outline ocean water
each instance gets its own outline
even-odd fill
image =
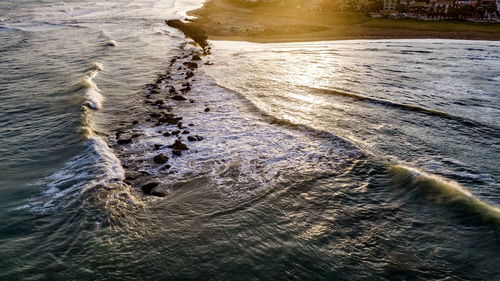
[[[0,222],[0,280],[500,280],[500,167],[497,162],[500,155],[500,42],[448,40],[369,40],[270,44],[212,41],[212,54],[202,57],[192,77],[186,79],[187,63],[198,50],[177,31],[164,25],[164,19],[185,18],[185,11],[199,7],[201,1],[0,1]],[[182,128],[152,120],[159,111],[182,117]],[[168,93],[172,86],[179,92],[189,81],[191,90],[182,94],[191,101],[174,101]],[[179,138],[190,147],[177,157],[168,146]],[[161,197],[146,195],[140,188],[153,181]],[[151,160],[160,152],[170,157],[167,163],[160,165]],[[187,136],[203,136],[201,141],[188,141]],[[130,136],[130,141],[119,143],[123,136]]]

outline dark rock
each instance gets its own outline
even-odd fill
[[[214,63],[208,61],[204,63],[206,64],[204,65],[214,65]]]
[[[146,194],[151,194],[151,192],[152,192],[154,188],[155,188],[160,184],[157,182],[152,182],[148,183],[141,187],[141,190]]]
[[[172,165],[167,165],[169,164],[163,166],[159,169],[162,170],[166,170],[172,167],[170,166]]]
[[[153,161],[158,164],[163,164],[168,161],[169,158],[165,155],[162,153],[157,155],[153,158]]]
[[[192,90],[190,86],[186,86],[185,88],[181,88],[180,90],[182,93],[186,93]]]
[[[183,143],[179,140],[176,140],[170,147],[175,150],[189,150],[189,148]]]
[[[192,58],[193,61],[197,61],[201,60],[201,57],[198,55],[193,55]]]
[[[154,103],[155,105],[159,105],[164,104],[164,101],[160,99],[158,101],[157,99]]]
[[[173,149],[172,154],[176,156],[181,156],[182,155],[182,151],[180,150],[174,150]]]
[[[181,129],[185,128],[182,123],[183,122],[178,122],[177,125],[178,128]]]
[[[153,145],[154,149],[154,150],[158,150],[164,145],[160,144],[155,144]]]
[[[162,135],[167,137],[172,135],[168,132],[163,133]]]
[[[132,139],[119,139],[118,141],[117,139],[117,144],[122,145],[126,144],[130,144],[132,141]]]
[[[189,134],[190,132],[186,130],[185,130],[181,133],[184,134]]]
[[[173,94],[177,93],[175,87],[171,86],[169,90],[170,95],[171,94]]]
[[[209,112],[210,110],[209,106],[208,108],[207,106],[204,110],[205,112]]]
[[[185,79],[188,79],[194,77],[194,73],[191,71],[190,71],[186,73],[186,75]]]
[[[208,50],[208,37],[205,31],[201,28],[195,25],[189,23],[185,23],[179,20],[165,20],[166,24],[171,27],[179,29],[182,32],[188,37],[192,38],[206,53]]]
[[[138,173],[128,172],[126,173],[125,174],[125,179],[131,181],[129,180],[134,180],[138,178],[141,175]]]
[[[191,99],[189,99],[190,104],[191,103],[195,103],[195,100]]]
[[[195,125],[191,123],[187,125],[190,126],[191,126],[191,127]]]
[[[134,120],[132,123],[134,125],[136,125],[140,122],[138,120]]]
[[[149,114],[150,116],[150,117],[154,118],[158,118],[162,116],[162,114],[157,112],[154,112]]]
[[[203,137],[196,135],[194,136],[188,136],[187,140],[188,139],[190,141],[200,141],[204,139]]]
[[[174,100],[179,101],[183,101],[187,100],[186,98],[180,95],[175,95],[171,98]]]
[[[165,197],[166,195],[166,193],[162,192],[154,191],[150,193],[152,194],[150,195],[160,197]]]
[[[171,134],[172,135],[176,135],[180,134],[180,131],[178,130],[174,130],[176,131],[172,131]]]
[[[192,70],[196,69],[198,67],[197,63],[191,62],[184,62],[183,65],[184,65],[188,68]]]
[[[158,119],[159,122],[166,123],[173,125],[177,123],[180,120],[182,120],[182,117],[175,117],[174,114],[169,113],[165,112],[163,112],[162,115],[162,117]]]

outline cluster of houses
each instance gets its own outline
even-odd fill
[[[414,17],[420,19],[464,19],[484,21],[497,21],[500,14],[500,0],[383,0],[383,12],[390,15],[397,16]]]
[[[292,5],[304,9],[317,12],[359,12],[370,13],[376,16],[405,17],[430,20],[437,19],[463,19],[479,21],[500,21],[500,0],[239,0],[244,2],[263,3],[272,3],[286,5]]]

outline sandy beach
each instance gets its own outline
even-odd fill
[[[282,42],[336,40],[357,39],[393,39],[430,38],[453,39],[486,40],[500,40],[500,25],[492,23],[478,23],[459,21],[421,21],[406,19],[396,19],[372,18],[365,14],[353,13],[316,13],[287,7],[270,5],[253,7],[249,6],[243,6],[234,0],[208,0],[202,8],[190,12],[189,15],[197,17],[188,24],[202,28],[211,40],[226,40],[260,42]]]

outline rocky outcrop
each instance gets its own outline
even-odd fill
[[[174,100],[179,101],[183,101],[188,100],[183,96],[179,95],[175,95],[171,98]]]
[[[171,148],[175,150],[189,150],[189,148],[183,143],[179,140],[175,140],[174,144],[170,145],[170,149]]]
[[[194,40],[204,51],[204,52],[208,52],[208,37],[203,29],[197,26],[192,23],[185,23],[179,20],[166,20],[166,24],[169,26],[177,29],[184,33],[186,36]]]
[[[167,162],[169,158],[165,155],[163,153],[159,153],[161,154],[156,155],[153,159],[154,162],[158,164],[163,164]]]
[[[151,195],[153,190],[154,189],[160,184],[157,182],[151,182],[142,186],[141,189],[145,194]]]

